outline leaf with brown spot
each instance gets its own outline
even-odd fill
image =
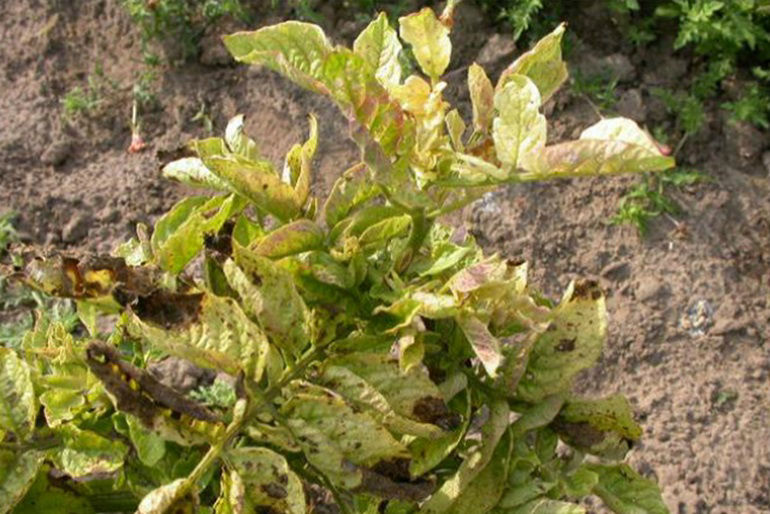
[[[250,512],[261,507],[267,507],[286,514],[304,514],[306,510],[306,503],[302,484],[299,478],[289,467],[285,458],[279,454],[269,449],[260,447],[244,447],[229,450],[225,456],[225,460],[237,475],[242,483],[244,512]]]
[[[259,239],[249,247],[253,252],[261,256],[277,259],[321,248],[324,241],[324,232],[318,225],[308,219],[301,219],[280,227]]]

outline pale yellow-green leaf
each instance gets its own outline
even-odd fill
[[[353,488],[360,484],[362,476],[357,466],[372,466],[382,460],[409,456],[406,448],[372,417],[364,412],[356,412],[339,396],[324,388],[306,383],[295,382],[287,393],[289,399],[281,408],[281,413],[286,419],[289,427],[302,447],[307,459],[318,468],[334,483],[345,488]]]
[[[191,186],[218,190],[219,191],[230,191],[229,184],[214,174],[206,167],[201,159],[196,157],[185,157],[166,164],[162,169],[162,173],[165,178],[172,179]]]
[[[510,423],[510,409],[506,401],[501,400],[491,402],[489,418],[482,429],[482,436],[480,446],[467,453],[462,463],[456,472],[442,484],[440,488],[435,492],[421,508],[421,512],[429,514],[441,514],[449,511],[469,485],[489,463],[499,443]]]
[[[130,439],[140,461],[147,466],[155,466],[161,458],[165,455],[166,449],[166,442],[163,436],[147,428],[134,415],[126,415],[126,421],[128,426]]]
[[[250,247],[256,254],[274,259],[285,257],[321,248],[324,241],[324,232],[318,225],[308,219],[300,219],[276,229],[255,242]]]
[[[30,435],[33,429],[37,411],[37,402],[32,381],[32,375],[29,367],[26,362],[19,358],[13,350],[6,348],[0,348],[0,432],[9,431],[13,433],[17,439],[22,441]]]
[[[523,54],[502,73],[497,85],[498,91],[504,88],[509,80],[517,74],[524,75],[530,78],[539,90],[542,104],[546,102],[559,88],[568,77],[567,65],[562,60],[561,42],[565,29],[565,25],[561,24],[551,33],[540,40],[533,49]]]
[[[465,514],[471,512],[481,514],[491,511],[497,504],[505,489],[508,470],[508,455],[510,451],[510,446],[504,439],[496,449],[489,463],[484,468],[461,492],[459,496],[447,512],[451,514]]]
[[[180,478],[164,485],[152,491],[143,498],[137,509],[137,514],[192,514],[198,511],[198,507],[199,501],[197,495],[191,491],[192,487],[188,479]]]
[[[468,70],[468,89],[471,97],[473,118],[473,127],[474,131],[485,134],[489,131],[494,115],[494,89],[490,80],[482,67],[475,63],[472,63]]]
[[[547,396],[568,390],[574,377],[582,370],[592,366],[600,355],[607,328],[607,317],[604,294],[595,283],[584,281],[571,284],[558,306],[552,310],[550,317],[551,327],[539,336],[530,354],[527,369],[520,381],[517,390],[517,395],[524,400],[530,402],[538,402]]]
[[[224,458],[239,474],[243,483],[246,503],[251,509],[245,510],[250,512],[255,509],[266,508],[273,511],[289,514],[304,514],[306,510],[306,503],[302,484],[299,478],[289,467],[284,457],[267,448],[255,447],[244,447],[229,450]]]
[[[258,326],[251,321],[232,298],[202,295],[196,318],[174,326],[164,327],[142,320],[135,314],[129,317],[127,328],[132,335],[167,353],[187,359],[200,366],[209,368],[214,367],[233,375],[243,371],[248,378],[259,380],[263,372],[268,345],[267,339]]]
[[[283,349],[295,354],[301,352],[309,343],[309,312],[295,286],[291,273],[269,259],[249,251],[236,243],[233,247],[233,260],[229,259],[224,263],[224,271],[229,284],[241,297],[243,307],[247,313],[257,319],[271,341]]]
[[[44,408],[47,424],[51,427],[55,427],[66,421],[73,419],[78,412],[86,405],[84,392],[80,391],[61,388],[54,388],[46,391],[40,395],[39,399]]]
[[[377,187],[369,181],[369,174],[366,165],[360,163],[345,171],[336,181],[324,204],[323,211],[327,226],[331,228],[347,216],[353,208],[377,195],[379,191]]]
[[[399,55],[402,50],[402,46],[395,31],[388,22],[387,15],[383,12],[378,15],[359,35],[355,41],[353,47],[354,51],[363,58],[370,67],[375,71],[375,76],[380,83],[388,89],[394,85],[399,84],[401,79],[401,65],[399,61]]]
[[[662,155],[654,140],[632,120],[627,118],[618,117],[603,119],[582,132],[579,139],[584,140],[619,141],[647,149],[650,153],[658,156]]]
[[[30,450],[19,452],[13,452],[8,450],[0,449],[0,514],[12,511],[14,507],[24,496],[34,482],[45,457],[45,452]]]
[[[241,32],[224,36],[224,44],[236,60],[251,64],[261,64],[285,76],[302,87],[319,92],[327,91],[319,79],[321,68],[325,59],[332,49],[322,29],[316,25],[297,21],[289,21],[250,32]]]
[[[246,495],[245,486],[242,479],[237,471],[225,469],[222,473],[220,481],[220,495],[214,505],[214,514],[246,514]]]
[[[411,45],[415,57],[423,72],[434,80],[441,76],[445,71],[449,63],[451,54],[451,43],[449,37],[449,30],[436,16],[433,10],[427,7],[418,12],[399,18],[400,32],[401,38]]]
[[[462,138],[466,128],[465,123],[457,110],[453,108],[446,116],[445,120],[448,133],[454,149],[460,152],[464,151],[464,144]]]
[[[244,133],[244,116],[240,114],[229,120],[225,132],[225,140],[231,152],[242,156],[250,160],[259,160],[260,154],[258,144]]]
[[[581,506],[563,501],[546,498],[539,498],[513,509],[505,510],[506,514],[586,514],[586,510]]]
[[[309,119],[309,133],[307,141],[301,145],[301,149],[299,153],[299,171],[296,182],[294,186],[297,205],[304,206],[308,199],[312,182],[312,161],[317,149],[318,139],[318,125],[316,117],[310,114]]]
[[[271,163],[263,160],[250,160],[235,154],[222,154],[202,157],[203,164],[215,175],[228,184],[228,189],[237,193],[255,204],[266,212],[284,221],[294,218],[299,214],[300,208],[296,201],[294,190],[291,186],[282,182],[279,176]],[[199,142],[195,147],[201,153]]]
[[[406,234],[412,222],[411,216],[405,214],[385,219],[370,226],[360,234],[359,240],[362,245],[366,245],[401,236]]]
[[[513,171],[520,169],[529,170],[534,168],[546,144],[546,119],[539,111],[540,95],[533,81],[522,75],[511,75],[504,87],[495,92],[494,103],[498,114],[493,121],[493,136],[497,157],[504,166]]]
[[[498,369],[503,361],[503,356],[501,352],[500,343],[488,330],[487,325],[474,316],[467,314],[456,317],[457,322],[476,355],[479,359],[488,375],[492,378],[496,378],[498,374]]]
[[[122,467],[128,448],[118,440],[108,439],[92,431],[79,429],[71,425],[63,425],[56,430],[62,439],[62,448],[53,453],[52,458],[58,469],[74,478],[82,477],[93,473],[110,473]]]

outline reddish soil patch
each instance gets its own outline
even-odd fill
[[[673,513],[770,513],[770,344],[770,185],[763,159],[770,162],[768,134],[728,123],[712,109],[706,129],[682,149],[681,160],[707,173],[713,180],[676,193],[686,213],[674,220],[663,217],[653,223],[650,236],[642,240],[633,229],[609,224],[619,199],[634,177],[566,181],[514,187],[492,194],[465,211],[465,223],[489,250],[528,259],[535,284],[556,298],[570,279],[582,276],[598,278],[609,292],[610,334],[601,363],[581,379],[581,389],[593,393],[623,392],[631,398],[646,432],[642,443],[632,451],[631,461],[644,472],[657,478]],[[61,1],[20,0],[3,4],[0,60],[3,64],[0,131],[0,205],[20,212],[19,227],[25,241],[59,247],[106,251],[132,234],[136,222],[151,222],[188,191],[159,177],[160,156],[207,132],[193,117],[203,104],[218,134],[230,116],[244,112],[248,127],[268,157],[278,162],[288,148],[306,135],[306,114],[316,112],[321,122],[316,190],[327,191],[336,176],[357,160],[357,150],[346,140],[347,124],[328,101],[307,94],[268,71],[234,65],[223,52],[216,36],[236,26],[215,27],[205,41],[201,61],[161,71],[157,109],[142,114],[142,127],[149,148],[138,154],[128,154],[131,85],[142,69],[138,31],[116,0]],[[649,94],[652,86],[679,81],[688,71],[688,61],[661,56],[659,47],[625,57],[613,25],[591,10],[570,22],[583,44],[574,64],[588,68],[606,63],[623,72],[619,87],[624,113],[652,125],[671,122]],[[499,69],[515,52],[476,8],[463,4],[455,33],[456,52],[450,75],[450,93],[468,110],[464,68],[475,59]],[[69,123],[62,120],[59,99],[74,86],[82,85],[98,63],[109,81],[102,101],[94,115]],[[598,119],[585,99],[563,92],[549,106],[552,138],[565,138]],[[340,20],[326,27],[335,38],[348,41],[364,23]],[[260,7],[260,24],[276,21],[279,14]]]

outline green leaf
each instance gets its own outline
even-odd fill
[[[491,460],[499,442],[509,426],[510,410],[506,401],[502,400],[495,400],[489,405],[490,411],[489,418],[482,428],[482,437],[480,447],[469,452],[455,474],[446,480],[422,507],[421,511],[430,514],[438,514],[448,512],[473,480],[478,476]]]
[[[642,435],[642,429],[634,421],[632,409],[623,395],[613,395],[602,399],[594,400],[570,400],[565,406],[553,427],[568,444],[588,452],[610,458],[622,459],[630,448],[632,442],[638,441]]]
[[[658,485],[654,482],[643,477],[628,466],[623,464],[609,466],[597,464],[586,464],[585,468],[599,475],[599,482],[594,488],[594,494],[600,497],[611,510],[618,514],[668,514],[669,510],[664,503]]]
[[[143,498],[138,507],[137,514],[164,514],[191,513],[198,512],[199,501],[197,495],[191,491],[191,485],[188,479],[183,479],[179,478],[152,491]]]
[[[95,510],[87,498],[75,494],[67,489],[55,486],[48,478],[48,474],[44,472],[45,467],[37,476],[26,495],[13,510],[13,514],[93,514]],[[0,507],[0,512],[5,512],[4,507],[12,507],[12,504],[3,502]]]
[[[154,256],[160,267],[165,270],[175,274],[181,272],[184,268],[203,248],[205,234],[218,232],[224,222],[243,207],[243,203],[236,197],[232,195],[227,197],[217,197],[207,200],[200,198],[193,198],[182,201],[156,223],[156,227],[151,240]]]
[[[396,216],[382,220],[370,226],[360,234],[359,240],[362,245],[367,245],[385,241],[398,236],[404,235],[412,225],[412,216],[405,214],[404,215]]]
[[[287,393],[289,399],[281,408],[281,413],[286,419],[289,427],[302,448],[307,460],[326,475],[332,483],[349,490],[361,484],[362,477],[361,470],[352,464],[369,467],[380,461],[409,455],[405,447],[367,413],[356,412],[339,397],[327,389],[306,383],[294,383]]]
[[[241,114],[230,119],[226,128],[225,135],[225,141],[232,153],[242,156],[250,160],[260,160],[260,154],[259,148],[256,142],[244,134],[244,116]]]
[[[503,356],[501,352],[500,343],[488,330],[487,325],[474,316],[466,314],[463,314],[455,318],[474,351],[490,377],[496,378],[498,374],[498,369],[503,362]]]
[[[485,134],[488,133],[494,114],[494,89],[489,78],[482,67],[475,63],[472,63],[468,70],[468,89],[471,97],[473,117],[473,125],[474,131]]]
[[[246,494],[245,487],[242,479],[237,471],[224,469],[221,475],[220,484],[220,495],[214,506],[214,514],[245,514]]]
[[[309,312],[295,286],[291,273],[269,259],[255,254],[234,243],[233,248],[233,260],[228,259],[224,265],[224,271],[230,286],[240,295],[244,310],[256,319],[270,339],[281,348],[295,355],[302,351],[310,342],[309,329]]]
[[[515,75],[525,75],[536,85],[540,93],[541,103],[545,103],[559,88],[568,77],[566,64],[562,61],[561,42],[565,29],[565,25],[561,24],[551,33],[540,40],[533,49],[523,54],[502,73],[497,85],[497,91],[502,90]]]
[[[243,483],[246,502],[246,512],[258,511],[260,507],[266,507],[273,511],[290,514],[304,514],[306,510],[304,493],[302,483],[295,473],[290,469],[284,457],[266,448],[250,447],[229,450],[224,458],[240,476]]]
[[[275,229],[254,243],[251,247],[255,253],[262,256],[277,259],[313,250],[319,249],[323,246],[325,235],[323,230],[315,223],[306,219],[301,219]]]
[[[510,450],[510,443],[502,442],[497,447],[489,463],[484,468],[460,493],[457,499],[448,512],[454,514],[465,514],[471,512],[481,514],[488,512],[496,506],[505,489],[508,469],[508,461]]]
[[[239,194],[270,214],[283,221],[298,217],[300,210],[293,188],[282,181],[272,164],[264,160],[250,160],[238,155],[229,153],[225,148],[221,148],[216,152],[212,152],[205,146],[209,144],[205,140],[191,143],[201,157],[204,164],[209,170],[228,185],[228,189]]]
[[[399,18],[400,32],[401,38],[412,46],[413,53],[423,72],[434,80],[438,79],[445,71],[449,63],[451,54],[451,43],[449,37],[449,30],[436,16],[432,9],[426,7],[418,12]]]
[[[591,494],[599,479],[598,474],[588,469],[583,464],[571,474],[563,478],[565,489],[568,496],[575,498],[581,498]]]
[[[144,465],[152,467],[156,465],[164,456],[166,452],[166,444],[164,438],[155,432],[147,429],[137,418],[131,415],[126,415],[126,421],[128,426],[130,439],[137,453],[138,458]]]
[[[540,402],[533,405],[522,414],[512,425],[511,429],[514,436],[517,437],[524,435],[528,431],[547,426],[559,413],[564,403],[564,399],[562,395],[557,394],[545,398]]]
[[[593,365],[600,355],[607,328],[607,319],[604,295],[596,283],[586,281],[570,284],[560,304],[551,312],[551,327],[539,336],[530,354],[528,366],[517,388],[517,395],[523,400],[534,403],[541,401],[547,396],[565,391],[570,387],[573,379],[580,371]]]
[[[546,139],[546,119],[539,111],[541,99],[537,87],[530,79],[522,75],[514,74],[509,77],[504,86],[495,93],[494,103],[499,115],[493,120],[492,134],[498,159],[504,166],[514,170],[520,169],[531,170],[537,167],[537,160],[545,147]]]
[[[24,440],[30,435],[33,429],[37,412],[37,403],[33,386],[31,373],[27,363],[20,359],[12,349],[0,348],[0,432],[9,431],[13,433],[18,440]]]
[[[345,171],[336,181],[323,207],[324,217],[329,228],[333,227],[349,214],[352,209],[375,196],[379,193],[378,187],[370,182],[368,170],[365,164],[360,163]]]
[[[375,77],[385,88],[389,88],[400,83],[402,71],[399,56],[402,50],[402,46],[394,29],[390,26],[386,14],[382,12],[361,32],[354,42],[353,49],[355,53],[361,56],[364,60],[375,72]]]
[[[16,453],[0,449],[0,512],[9,512],[22,499],[33,484],[46,454],[35,450]]]
[[[545,498],[541,498],[529,502],[514,509],[506,511],[506,514],[586,514],[586,510],[581,506],[571,503]]]
[[[168,298],[164,307],[175,317],[161,325],[163,321],[149,317],[145,320],[135,314],[128,319],[127,328],[130,334],[167,353],[187,359],[202,367],[213,367],[235,376],[242,370],[248,378],[258,381],[263,373],[268,345],[265,335],[247,316],[233,299],[211,295],[195,294],[182,299]]]
[[[253,64],[261,64],[285,76],[302,87],[318,92],[328,91],[319,79],[321,67],[323,62],[332,49],[322,29],[316,25],[294,21],[288,21],[276,25],[270,26],[251,32],[241,32],[224,36],[223,40],[228,50],[237,61]]]
[[[463,440],[471,420],[471,411],[470,390],[466,389],[466,404],[467,408],[461,425],[450,432],[446,432],[436,439],[417,439],[408,445],[413,457],[409,467],[410,475],[415,478],[424,474],[437,466],[454,451],[458,444]],[[447,385],[446,381],[442,386],[442,394],[445,401],[449,401],[454,394],[445,394],[443,388]],[[462,379],[454,379],[453,382],[468,381],[464,374],[460,374]]]
[[[110,473],[121,468],[128,449],[122,442],[105,438],[94,432],[87,430],[81,430],[71,425],[63,425],[57,429],[57,433],[62,437],[62,448],[51,456],[58,469],[74,478],[81,477],[96,473]]]
[[[162,175],[166,178],[177,181],[190,186],[199,187],[221,191],[231,191],[228,183],[218,177],[208,169],[200,158],[194,157],[186,157],[171,162],[165,165],[162,169]]]

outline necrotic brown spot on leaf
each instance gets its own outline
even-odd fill
[[[133,310],[141,320],[150,322],[168,329],[181,327],[196,322],[200,314],[203,293],[187,294],[178,294],[159,291],[147,296],[139,297],[133,306]]]
[[[286,498],[288,495],[286,488],[279,484],[275,482],[271,482],[261,486],[262,491],[270,497],[274,499],[280,500]]]
[[[592,280],[581,280],[575,283],[573,299],[589,298],[596,300],[600,298],[602,294],[597,282]]]
[[[459,415],[451,412],[441,398],[430,396],[425,396],[415,402],[412,413],[415,418],[423,422],[434,424],[445,430],[451,430],[459,426],[461,419]]]
[[[560,340],[558,345],[554,348],[558,351],[563,352],[572,352],[575,348],[576,338],[569,339],[565,338]]]

